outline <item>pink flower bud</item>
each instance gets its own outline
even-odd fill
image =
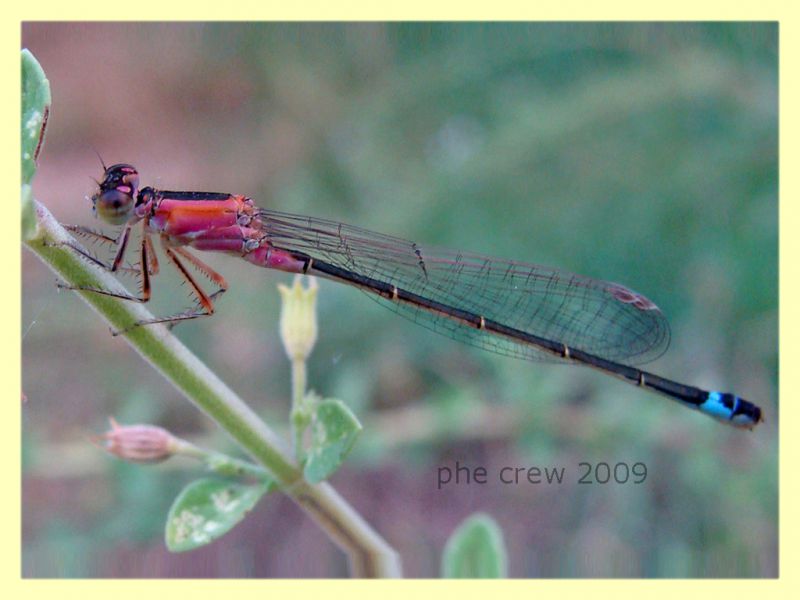
[[[136,425],[120,426],[114,419],[110,418],[111,429],[99,437],[105,442],[103,446],[106,451],[128,461],[144,463],[155,463],[165,460],[175,453],[178,444],[175,438],[165,429],[151,425]]]

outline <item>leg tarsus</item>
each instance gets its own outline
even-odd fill
[[[133,301],[141,303],[145,303],[149,301],[149,297],[140,297],[122,293],[113,292],[108,290],[104,290],[87,286],[76,286],[57,281],[56,285],[58,289],[82,292],[89,292],[116,298],[124,300]]]
[[[120,239],[115,238],[81,225],[76,225],[62,224],[63,228],[75,234],[80,235],[92,240],[110,244],[117,245]]]
[[[60,242],[45,242],[46,247],[66,247],[72,250],[80,256],[103,269],[109,271],[111,270],[111,265],[107,264],[84,249],[71,241],[62,241]]]

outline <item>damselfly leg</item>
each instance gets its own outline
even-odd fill
[[[127,224],[117,238],[115,238],[82,226],[64,225],[68,231],[98,243],[114,245],[116,254],[111,262],[107,263],[90,253],[77,244],[66,244],[73,250],[86,259],[100,267],[113,273],[121,272],[132,273],[138,277],[140,282],[140,295],[125,294],[86,286],[74,286],[58,283],[58,288],[95,293],[125,300],[146,303],[152,296],[151,276],[157,275],[160,270],[158,259],[149,233],[143,233],[140,249],[140,260],[137,268],[122,266],[130,237],[131,225]],[[127,332],[134,327],[163,323],[171,327],[182,321],[208,316],[214,314],[214,300],[227,290],[227,283],[223,277],[208,265],[181,247],[172,248],[162,243],[163,250],[185,282],[189,284],[191,294],[197,302],[197,307],[173,315],[140,321],[125,329],[111,332],[115,335]],[[184,259],[216,285],[219,289],[209,295],[204,291],[178,256]]]

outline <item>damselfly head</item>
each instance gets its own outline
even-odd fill
[[[95,214],[108,223],[115,225],[125,224],[133,214],[139,179],[138,173],[134,167],[128,164],[117,164],[106,168],[103,179],[99,184],[99,191],[92,196],[93,208]]]

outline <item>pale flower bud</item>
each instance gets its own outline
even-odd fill
[[[317,335],[316,301],[318,286],[315,278],[311,277],[307,289],[301,285],[301,276],[297,275],[291,288],[284,285],[278,285],[282,300],[282,305],[280,321],[280,332],[284,347],[290,360],[305,360],[310,354],[316,341]]]
[[[106,451],[128,461],[143,463],[153,463],[165,460],[174,454],[179,445],[177,439],[165,429],[151,425],[134,425],[120,426],[114,419],[110,418],[111,429],[99,437],[105,442],[103,446]]]

